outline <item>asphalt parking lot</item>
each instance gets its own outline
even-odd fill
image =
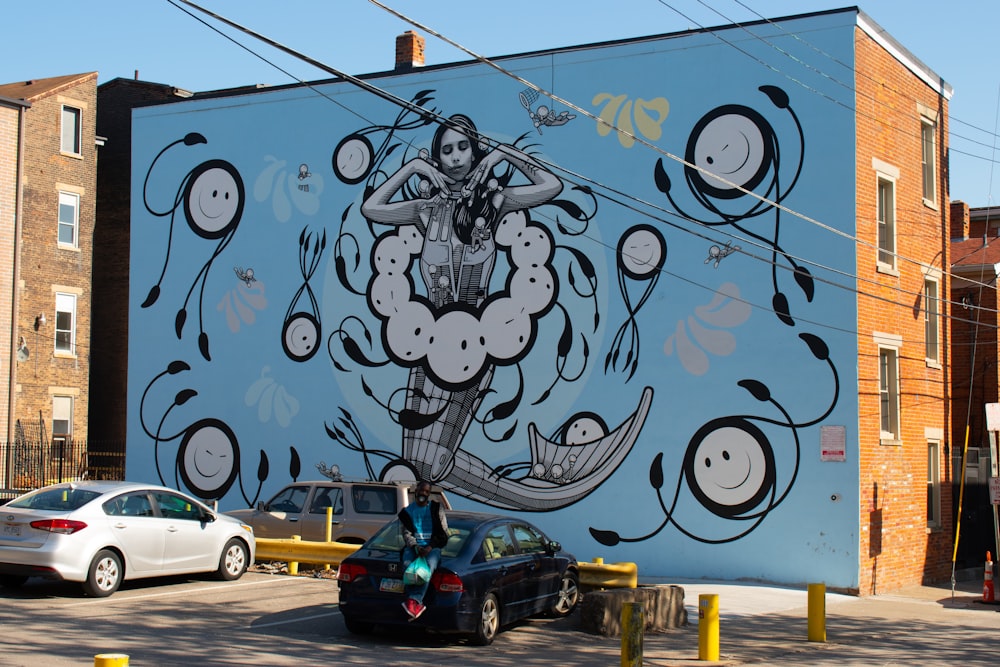
[[[511,666],[567,664],[558,658],[560,641],[553,644],[553,632],[573,635],[572,643],[590,642],[602,665],[620,663],[620,641],[590,636],[575,629],[576,614],[565,620],[541,619],[506,629],[490,647],[475,647],[460,639],[417,633],[383,633],[360,637],[349,634],[337,607],[336,580],[303,576],[296,577],[249,572],[237,582],[223,582],[201,577],[127,582],[110,598],[99,599],[84,597],[78,584],[46,582],[34,578],[18,590],[0,592],[0,664],[15,666],[77,667],[94,664],[94,656],[103,653],[129,654],[129,665],[141,667],[180,665],[438,665],[442,664]]]
[[[333,579],[250,572],[237,582],[220,582],[207,577],[126,582],[111,598],[84,598],[79,585],[31,580],[17,591],[0,591],[0,664],[7,666],[86,667],[101,653],[125,653],[131,667],[242,665],[340,665],[492,667],[604,667],[621,664],[621,639],[586,634],[579,628],[579,611],[564,619],[537,619],[506,628],[489,647],[477,647],[463,640],[414,632],[383,632],[361,637],[348,634],[337,607],[337,583]],[[1000,604],[982,604],[981,581],[966,581],[950,591],[947,585],[917,587],[865,598],[826,594],[826,643],[806,640],[807,591],[742,582],[698,581],[682,582],[690,624],[669,632],[644,635],[643,667],[674,667],[682,665],[734,665],[815,667],[932,665],[974,667],[996,664],[996,637],[1000,636]],[[698,661],[697,605],[700,592],[719,594],[721,659],[715,663]]]

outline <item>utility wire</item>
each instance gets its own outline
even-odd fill
[[[376,0],[367,0],[400,19],[464,52],[473,58],[528,87],[574,110],[670,159],[721,182],[738,191],[755,198],[773,208],[785,212],[837,235],[874,250],[878,251],[877,244],[856,237],[742,187],[685,160],[621,128],[566,99],[558,96],[506,69],[492,60],[473,51],[450,39],[429,27]],[[896,258],[932,271],[938,271],[936,267],[894,252]],[[949,274],[946,267],[941,267],[940,272]]]
[[[848,70],[856,76],[860,76],[878,85],[887,89],[903,98],[916,102],[919,101],[911,95],[894,87],[890,82],[877,79],[863,70],[858,70],[803,38],[798,34],[787,30],[779,23],[764,16],[740,0],[732,0],[737,4],[751,12],[760,19],[816,52]],[[836,77],[826,74],[773,44],[747,31],[752,36],[762,41],[789,58],[805,67],[812,69],[833,81],[853,91],[855,90],[852,85],[839,81]],[[995,133],[963,121],[949,113],[949,122],[957,122],[995,137]],[[708,5],[704,0],[697,1],[723,18],[742,28],[744,27]],[[953,131],[949,130],[950,135],[989,147],[989,144],[982,143],[957,134]],[[867,95],[869,99],[884,106],[889,106]]]
[[[443,122],[446,120],[438,114],[433,113],[428,110],[418,107],[407,101],[362,80],[355,77],[350,77],[329,66],[316,61],[274,41],[262,36],[255,32],[209,11],[205,10],[189,0],[179,0],[179,1],[191,6],[237,29],[268,44],[315,66],[327,72],[343,78],[353,83],[356,82],[364,89],[373,92],[377,91],[378,96],[389,101],[394,104],[415,110],[424,115],[430,114],[436,116],[439,122]],[[841,285],[836,282],[816,277],[817,280],[839,288],[854,292],[860,295],[878,299],[899,306],[909,307],[909,304],[898,302],[882,297],[865,293],[852,287]],[[637,209],[605,195],[602,196],[614,202],[660,221],[686,232],[694,234],[708,240],[712,240],[710,237],[699,234],[689,229],[670,223],[667,221]],[[671,211],[666,210],[620,192],[616,191],[616,193],[624,196],[656,209],[662,212],[677,216],[678,215]],[[677,278],[698,286],[704,289],[712,289],[707,286],[691,281],[690,279],[665,272]],[[808,263],[814,266],[835,272],[839,271],[801,258],[796,258],[804,263]],[[811,322],[817,325],[846,332],[858,333],[854,331],[840,327],[835,327],[817,322]],[[736,238],[736,239],[749,244],[754,244],[755,242],[749,239],[743,239],[730,233],[723,232],[724,235]],[[270,62],[252,50],[245,46],[235,42],[242,48],[254,55],[271,64]],[[351,109],[347,109],[355,115],[374,125],[374,123],[357,112]],[[744,253],[756,259],[773,264],[773,261],[753,255],[749,253]],[[602,188],[608,187],[589,179],[584,176],[585,180]],[[862,277],[840,272],[856,280],[863,281]],[[771,308],[754,304],[749,304],[770,312]],[[566,172],[569,170],[553,165],[561,171]],[[595,242],[600,243],[601,242],[588,236],[584,236]],[[422,29],[426,30],[430,33],[435,34],[430,30],[418,25]],[[615,126],[609,123],[610,127],[619,131]],[[174,0],[167,0],[176,7]],[[222,35],[231,41],[236,41],[225,35]],[[280,68],[276,68],[290,76],[292,76]],[[758,243],[759,246],[766,249],[768,247]],[[315,90],[315,87],[307,84],[311,89]],[[858,239],[848,236],[848,238],[858,241]],[[589,113],[584,110],[574,107],[580,110],[584,113]],[[323,97],[330,99],[327,95],[323,94]],[[342,104],[336,103],[340,106],[346,108]],[[189,14],[191,13],[178,7]],[[941,303],[946,302],[943,300],[939,300]],[[749,194],[756,196],[754,192]],[[684,216],[678,216],[683,218],[687,220]],[[689,220],[687,222],[698,222]],[[579,177],[581,175],[574,174]]]

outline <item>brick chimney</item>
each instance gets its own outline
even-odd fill
[[[395,70],[404,70],[424,66],[424,53],[425,39],[411,30],[396,37],[396,47]]]
[[[950,209],[949,213],[950,223],[950,236],[952,240],[965,240],[969,238],[970,228],[970,210],[968,204],[959,200],[955,200],[950,203]]]

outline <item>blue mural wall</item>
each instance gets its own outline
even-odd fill
[[[334,464],[349,478],[431,479],[447,489],[457,507],[527,514],[583,560],[634,561],[647,576],[750,578],[856,587],[858,555],[857,425],[854,269],[854,119],[851,87],[814,71],[839,68],[850,83],[854,13],[811,16],[784,23],[503,59],[502,66],[568,102],[571,107],[485,65],[469,63],[370,79],[401,101],[396,103],[343,82],[294,87],[138,109],[134,114],[128,477],[179,487],[228,509],[253,505],[294,479],[315,478]]]

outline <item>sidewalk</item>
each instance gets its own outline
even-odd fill
[[[742,665],[794,667],[942,666],[983,667],[1000,664],[1000,605],[981,603],[982,581],[958,581],[953,595],[950,584],[912,587],[889,594],[862,598],[826,592],[825,642],[808,642],[808,590],[747,583],[642,579],[643,584],[674,584],[684,588],[689,625],[663,633],[646,633],[643,638],[643,667]],[[499,667],[543,667],[568,664],[577,667],[604,667],[621,664],[621,640],[583,633],[575,616],[567,619],[531,622],[501,636],[495,645],[470,653],[466,647],[456,647],[460,664]],[[702,593],[719,594],[719,662],[699,661],[698,598]]]
[[[889,594],[862,598],[827,592],[826,599],[826,642],[808,642],[808,599],[806,590],[730,582],[673,581],[685,589],[685,604],[689,614],[689,625],[672,632],[644,636],[643,664],[657,667],[675,665],[808,665],[813,666],[874,665],[962,665],[966,667],[997,664],[1000,657],[996,642],[1000,634],[1000,605],[981,603],[982,583],[974,581],[957,582],[954,594],[950,585],[912,587]],[[720,662],[698,661],[698,598],[702,593],[718,594],[720,614]]]

